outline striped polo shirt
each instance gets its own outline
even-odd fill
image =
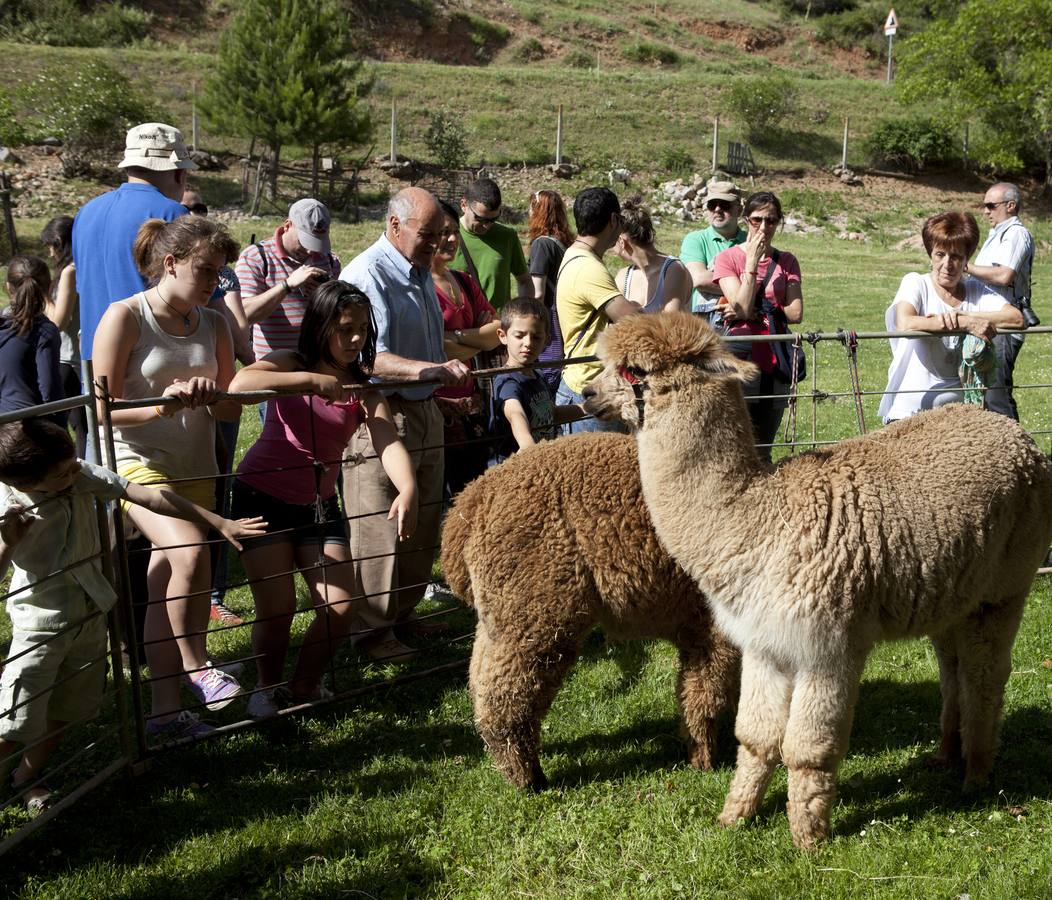
[[[311,254],[303,264],[287,255],[277,231],[273,236],[257,244],[250,244],[243,250],[236,263],[236,274],[241,285],[242,298],[246,299],[264,293],[284,280],[301,265],[312,265],[328,272],[332,278],[337,278],[341,268],[339,260],[334,254],[325,255]],[[267,318],[253,326],[253,353],[258,360],[276,349],[296,350],[307,298],[297,289],[292,289]]]

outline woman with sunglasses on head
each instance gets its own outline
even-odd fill
[[[649,211],[638,194],[625,199],[622,204],[623,230],[614,246],[615,253],[629,265],[616,272],[615,280],[626,299],[641,307],[643,312],[678,311],[690,311],[690,300],[693,284],[688,270],[678,258],[661,253],[655,248],[655,232]]]
[[[783,219],[781,203],[773,192],[763,191],[752,194],[745,203],[743,214],[749,234],[743,244],[722,251],[714,261],[713,278],[719,285],[725,299],[720,305],[729,335],[764,335],[787,331],[786,323],[799,324],[803,317],[803,302],[799,262],[791,253],[777,250],[772,244],[774,234]],[[773,343],[752,343],[749,357],[760,369],[760,376],[744,387],[760,456],[771,459],[771,445],[778,430],[787,401],[790,375],[782,369]]]

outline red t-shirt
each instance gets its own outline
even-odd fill
[[[448,269],[451,280],[455,280],[463,299],[459,306],[435,284],[436,292],[442,312],[445,332],[450,332],[478,327],[480,320],[486,312],[496,317],[496,310],[488,301],[477,281],[467,273]],[[435,396],[452,398],[469,397],[475,393],[475,383],[473,378],[467,385],[444,387],[435,390]]]
[[[781,308],[786,307],[786,295],[788,284],[801,284],[801,273],[798,260],[793,254],[779,250],[779,257],[774,271],[765,289],[765,298]],[[722,250],[715,258],[713,264],[713,279],[717,282],[731,274],[741,280],[745,271],[746,254],[741,245]],[[756,342],[752,348],[752,359],[763,372],[771,372],[775,366],[774,352],[771,344]],[[763,335],[770,334],[770,327],[766,316],[761,313],[756,319],[735,328],[733,333]],[[757,265],[757,285],[762,284],[772,261],[768,256]]]

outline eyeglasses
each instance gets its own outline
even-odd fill
[[[185,207],[189,213],[204,216],[208,216],[208,206],[203,203],[197,203]]]
[[[735,203],[722,200],[715,199],[710,201],[706,205],[706,207],[710,212],[715,210],[728,211],[734,207]]]
[[[987,210],[992,210],[1001,205],[1011,201],[1003,200],[1002,201],[992,202],[986,202],[982,203],[982,207]]]
[[[780,217],[772,216],[748,216],[748,222],[755,227],[758,227],[770,225],[776,225],[781,221]]]

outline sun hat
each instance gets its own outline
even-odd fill
[[[296,228],[300,244],[308,251],[318,254],[329,254],[331,249],[329,233],[331,217],[328,210],[320,201],[310,198],[305,198],[296,202],[290,207],[288,218]]]
[[[118,165],[119,168],[136,167],[161,172],[182,169],[196,169],[197,165],[190,158],[181,133],[178,128],[162,123],[144,123],[131,128],[127,133],[124,157]]]
[[[727,181],[717,181],[709,184],[705,196],[706,201],[715,199],[722,200],[729,202],[736,202],[741,200],[741,191],[733,182]]]

